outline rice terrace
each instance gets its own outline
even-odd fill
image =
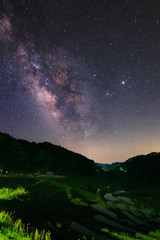
[[[1,164],[5,168],[1,169],[0,182],[0,207],[1,211],[0,216],[0,235],[1,239],[59,239],[63,240],[82,239],[103,239],[160,239],[159,223],[160,217],[158,192],[160,184],[158,176],[154,168],[158,168],[160,154],[153,153],[146,156],[138,156],[123,163],[113,170],[107,171],[90,160],[86,159],[82,156],[71,152],[65,149],[46,143],[37,144],[15,139],[8,135],[1,133],[0,141],[1,147]],[[26,165],[17,165],[17,160],[21,157],[26,159]],[[141,164],[144,160],[148,165],[143,173],[141,177]],[[63,162],[67,154],[70,167],[68,170]],[[45,161],[38,162],[42,154],[45,156]],[[56,153],[56,157],[51,161],[46,161]],[[79,158],[77,165],[73,164],[75,157]],[[150,177],[150,171],[155,171],[154,178]],[[150,161],[154,161],[154,166],[150,168]],[[129,175],[130,170],[134,168],[136,171]],[[60,160],[60,165],[56,162],[58,157]],[[44,150],[39,153],[39,147]],[[32,158],[34,158],[34,167]]]

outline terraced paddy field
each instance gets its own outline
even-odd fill
[[[159,185],[147,186],[147,196],[143,194],[143,188],[146,184],[139,185],[139,189],[133,187],[133,182],[130,187],[122,182],[118,185],[116,181],[111,181],[105,177],[90,178],[70,177],[56,177],[56,178],[28,176],[24,175],[18,176],[0,176],[0,239],[37,239],[74,240],[88,239],[92,240],[119,239],[150,239],[160,239],[160,215],[158,194]],[[142,191],[140,195],[140,187]]]

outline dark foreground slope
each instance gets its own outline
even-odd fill
[[[7,134],[0,133],[0,168],[4,170],[15,172],[16,171],[30,172],[39,171],[43,172],[50,171],[54,172],[54,174],[67,174],[90,175],[94,175],[98,169],[94,161],[90,160],[85,157],[81,155],[68,150],[59,146],[57,146],[47,142],[41,143],[30,142],[23,140],[18,140],[14,138]]]
[[[152,192],[148,185],[146,189],[150,192],[150,196],[139,196],[132,187],[129,189],[124,185],[106,178],[94,177],[74,177],[72,176],[63,178],[26,176],[24,174],[20,176],[6,176],[2,175],[0,178],[0,217],[3,208],[9,213],[14,212],[14,219],[21,219],[24,224],[30,223],[30,227],[35,227],[41,230],[45,229],[50,231],[54,240],[109,240],[120,239],[124,240],[139,239],[153,240],[158,238],[151,238],[151,232],[160,229],[159,220],[160,216],[159,201],[154,207],[154,201],[149,202],[147,197],[152,198]],[[160,190],[155,188],[158,195],[160,194]],[[128,233],[130,237],[128,238]],[[0,221],[1,224],[1,216]],[[1,233],[1,225],[0,230]]]

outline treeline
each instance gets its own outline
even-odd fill
[[[151,179],[154,178],[159,178],[160,176],[160,153],[154,153],[154,152],[147,155],[140,155],[129,159],[121,165],[127,171],[127,175],[128,175],[140,178],[146,178],[146,177]]]
[[[51,171],[56,174],[85,175],[95,175],[98,168],[94,161],[90,160],[85,157],[81,155],[68,150],[60,146],[54,145],[48,142],[38,143],[33,142],[29,142],[25,140],[18,140],[7,134],[0,133],[0,169],[3,169],[4,171],[21,172],[19,171],[28,172],[32,172],[39,171],[44,172]]]
[[[147,155],[141,155],[133,157],[122,163],[121,164],[120,166],[111,171],[111,175],[123,177],[127,177],[138,180],[138,181],[143,179],[143,180],[147,179],[149,180],[160,179],[160,153],[154,153],[154,152]]]

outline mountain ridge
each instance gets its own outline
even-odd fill
[[[4,168],[5,170],[14,171],[24,171],[29,172],[37,170],[49,171],[53,171],[54,173],[69,174],[78,174],[82,175],[91,174],[96,174],[97,170],[97,167],[93,160],[91,160],[81,154],[75,153],[60,146],[55,145],[51,143],[47,142],[40,143],[30,142],[26,140],[16,139],[8,134],[4,133],[0,133],[0,168]]]
[[[115,174],[115,175],[120,173],[118,172],[125,173],[122,175],[126,175],[128,177],[136,178],[141,179],[149,179],[147,180],[153,179],[157,179],[159,178],[160,164],[160,153],[158,152],[153,152],[146,155],[140,155],[130,158],[124,162],[118,167],[113,170],[113,171]]]

